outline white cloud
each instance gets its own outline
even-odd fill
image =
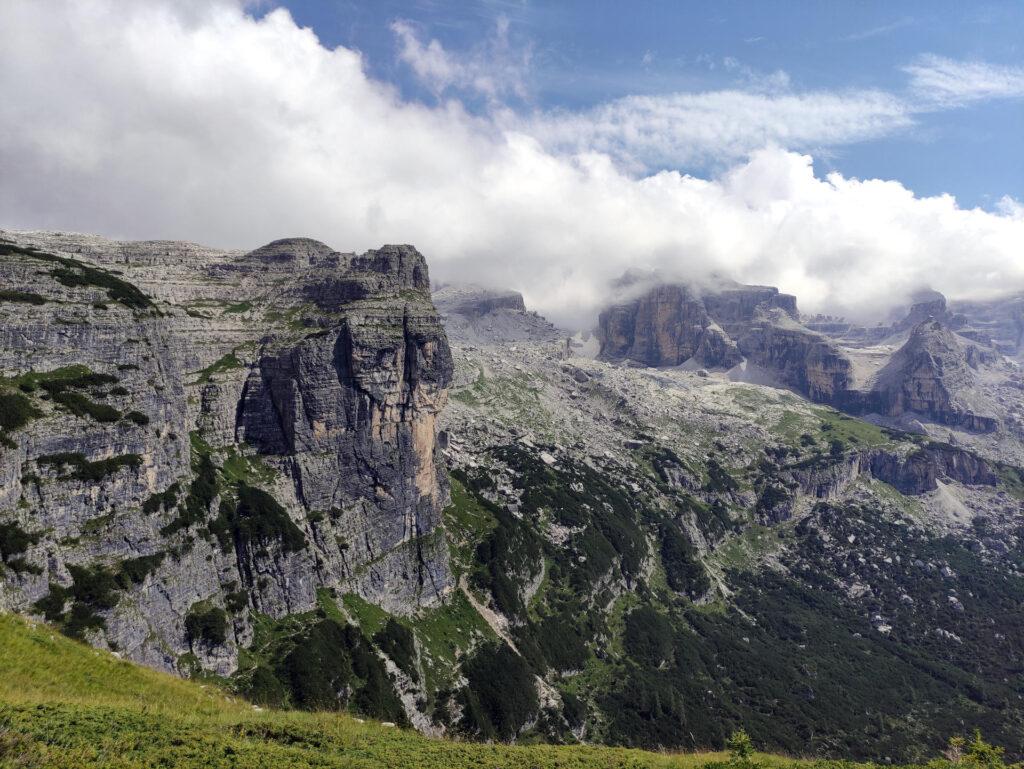
[[[1001,98],[1024,98],[1024,68],[994,65],[978,61],[960,61],[934,55],[925,55],[903,69],[911,76],[911,88],[920,99],[945,107],[961,105],[974,101]]]
[[[893,22],[846,35],[843,40],[851,42],[857,42],[869,39],[888,35],[895,31],[901,29],[914,23],[912,18],[906,17]]]
[[[553,150],[563,152],[597,151],[607,153],[635,167],[673,167],[744,158],[752,151],[772,144],[798,150],[857,142],[886,135],[914,124],[911,113],[899,99],[880,91],[790,93],[739,89],[698,93],[682,93],[660,96],[629,96],[580,112],[538,113],[521,128],[540,139]],[[777,77],[776,89],[789,82]]]
[[[451,98],[435,107],[403,101],[394,89],[368,77],[358,52],[327,48],[280,9],[256,20],[236,3],[190,4],[186,12],[169,0],[144,2],[8,0],[0,12],[0,227],[76,230],[136,238],[183,238],[230,247],[254,247],[280,236],[309,235],[344,250],[361,250],[389,242],[413,242],[428,256],[434,278],[477,280],[522,289],[534,307],[565,323],[592,319],[610,279],[630,267],[653,267],[698,278],[716,272],[744,280],[771,283],[798,294],[805,310],[840,308],[864,318],[926,284],[963,299],[994,295],[1024,283],[1024,220],[1009,203],[1000,214],[958,208],[953,197],[919,198],[897,182],[814,176],[809,157],[764,144],[786,147],[853,140],[891,129],[910,119],[886,94],[770,94],[735,91],[660,99],[630,98],[585,115],[519,120],[472,116]],[[729,157],[757,149],[717,179],[705,180],[669,171],[646,175],[629,171],[615,158],[713,152]]]
[[[399,58],[411,67],[415,74],[439,96],[450,90],[476,92],[492,100],[512,96],[526,98],[525,78],[529,68],[531,53],[529,46],[518,48],[512,45],[509,36],[509,20],[502,15],[497,21],[494,34],[466,53],[458,54],[447,51],[437,39],[424,42],[419,31],[410,21],[398,20],[390,25],[399,43]]]

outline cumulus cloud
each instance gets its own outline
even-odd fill
[[[921,100],[943,106],[957,106],[975,101],[999,98],[1024,98],[1024,67],[1000,66],[978,61],[960,61],[934,55],[925,55],[903,69],[911,76],[911,88]]]
[[[804,310],[837,309],[862,318],[884,310],[926,284],[957,298],[989,297],[1024,283],[1024,219],[1009,201],[1000,213],[960,209],[952,197],[919,198],[897,182],[815,176],[810,157],[789,151],[795,145],[856,140],[910,119],[884,94],[779,94],[733,91],[658,103],[630,100],[651,122],[628,124],[622,101],[590,114],[501,118],[470,114],[453,98],[432,106],[403,101],[394,88],[369,78],[357,51],[326,48],[281,9],[256,19],[235,2],[196,3],[146,2],[9,0],[0,10],[0,227],[50,228],[138,238],[183,238],[229,247],[255,247],[280,236],[309,235],[344,250],[361,250],[389,242],[413,242],[427,255],[434,278],[470,280],[521,289],[531,305],[562,323],[592,322],[610,281],[629,267],[653,268],[697,278],[712,274],[772,284],[798,295]],[[760,147],[712,180],[671,171],[638,172],[619,157],[686,154],[691,143],[725,158]],[[735,128],[723,116],[726,109],[757,123],[757,129]],[[700,129],[674,125],[711,115]],[[658,126],[671,137],[661,145]]]

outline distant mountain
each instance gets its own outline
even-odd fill
[[[496,291],[469,284],[445,284],[435,289],[432,294],[433,301],[442,317],[449,338],[468,343],[477,342],[491,343],[525,341],[548,341],[564,338],[565,334],[535,312],[527,310],[521,294],[512,290]]]
[[[1012,345],[994,346],[965,314],[948,311],[945,298],[936,292],[920,296],[903,320],[870,333],[833,320],[802,321],[794,298],[769,287],[731,285],[702,287],[658,282],[628,302],[609,306],[599,317],[600,358],[650,366],[683,366],[733,370],[734,377],[771,382],[794,389],[817,403],[826,403],[853,414],[870,416],[897,427],[919,429],[922,421],[960,428],[970,432],[993,433],[1004,423],[1019,433],[1020,366],[1004,359],[1001,350],[1017,350]]]

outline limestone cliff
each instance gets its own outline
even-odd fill
[[[453,586],[439,518],[449,493],[436,443],[436,424],[453,371],[448,344],[430,297],[426,262],[412,246],[387,246],[361,255],[341,253],[310,239],[280,240],[248,253],[211,250],[183,242],[130,243],[67,234],[0,232],[0,389],[0,523],[9,537],[0,592],[0,607],[43,615],[71,632],[157,667],[184,670],[197,665],[226,675],[236,668],[238,649],[252,642],[253,612],[274,618],[316,608],[319,589],[356,593],[398,615],[438,602]],[[219,616],[227,616],[226,632],[206,632]]]
[[[864,409],[895,417],[910,412],[923,415],[940,423],[986,433],[997,429],[999,421],[990,405],[975,393],[976,367],[996,360],[993,352],[963,340],[937,320],[926,320],[913,328],[906,342],[879,373],[866,399]]]

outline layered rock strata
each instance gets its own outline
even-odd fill
[[[4,445],[0,459],[0,524],[22,535],[0,583],[0,607],[44,615],[73,632],[157,667],[182,670],[197,665],[225,674],[235,669],[238,648],[252,641],[251,609],[274,618],[314,609],[321,589],[356,593],[398,615],[442,600],[453,585],[439,520],[449,492],[436,441],[436,420],[446,401],[453,368],[447,340],[431,301],[426,261],[412,246],[388,246],[361,254],[341,253],[310,239],[283,239],[246,254],[172,242],[121,242],[68,234],[0,232],[0,392]],[[197,637],[195,617],[216,617],[219,610],[228,620],[223,642]]]

